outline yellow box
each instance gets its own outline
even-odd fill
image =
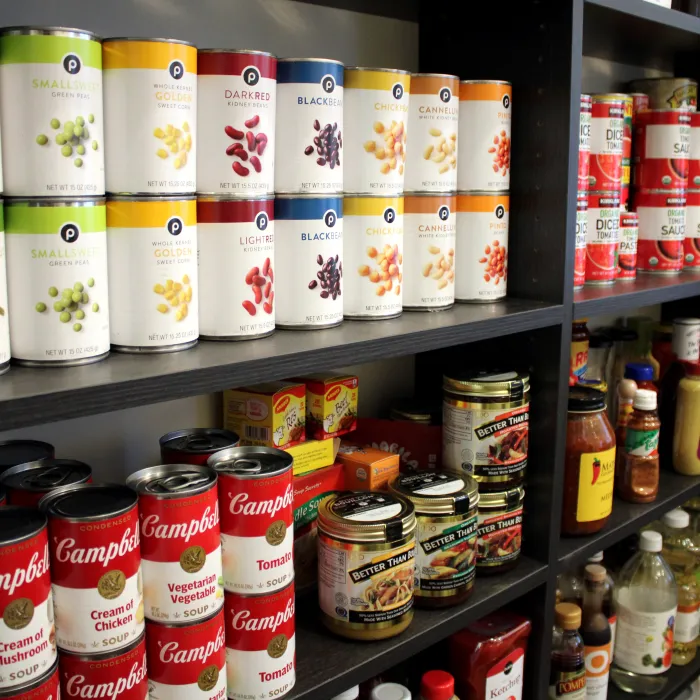
[[[344,465],[345,488],[349,490],[386,490],[388,482],[399,474],[399,455],[349,442],[342,441],[336,460]]]
[[[292,447],[287,447],[283,448],[294,458],[293,473],[294,476],[299,476],[333,465],[340,446],[340,438],[335,439],[321,440],[310,440]]]
[[[313,374],[303,377],[298,377],[294,380],[302,382],[306,385],[307,434],[310,438],[321,440],[346,434],[356,429],[357,425],[358,393],[359,380],[357,376],[350,375]]]

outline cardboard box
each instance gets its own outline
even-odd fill
[[[388,482],[399,474],[399,455],[390,453],[377,449],[359,444],[342,441],[337,458],[344,466],[345,482],[346,488],[350,490],[386,490]]]
[[[294,460],[293,471],[294,476],[298,476],[331,466],[335,463],[336,457],[340,444],[340,438],[324,440],[313,440],[307,441],[292,447],[284,447],[285,451],[292,455]]]
[[[321,440],[346,434],[354,430],[357,422],[358,392],[359,380],[357,376],[347,375],[314,374],[294,379],[304,383],[306,387],[306,424],[308,437]]]

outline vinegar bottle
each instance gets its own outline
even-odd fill
[[[585,650],[586,700],[606,700],[612,651],[611,646],[612,640],[610,624],[606,615],[603,610],[603,604],[606,588],[606,569],[598,564],[590,564],[585,567],[583,610],[581,633],[584,642]]]

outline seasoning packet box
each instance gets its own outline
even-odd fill
[[[338,461],[343,464],[345,477],[345,488],[349,490],[386,490],[389,481],[399,474],[399,455],[377,449],[352,442],[342,441],[337,457]]]
[[[307,437],[322,440],[347,434],[355,429],[357,424],[358,393],[359,379],[354,375],[313,374],[308,376],[295,378],[294,381],[304,382],[306,389],[306,425]]]

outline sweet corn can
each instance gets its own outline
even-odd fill
[[[7,280],[6,265],[5,231],[2,201],[0,197],[0,375],[8,371],[10,367],[10,343],[8,309]]]

